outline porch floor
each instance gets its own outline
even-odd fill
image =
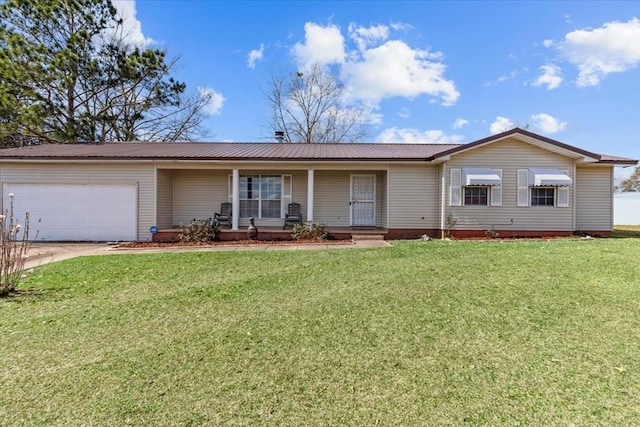
[[[327,227],[330,238],[336,240],[387,240],[388,229],[380,227]],[[259,234],[256,240],[274,241],[275,240],[292,240],[292,227],[283,230],[282,227],[258,227]],[[247,240],[247,232],[246,227],[241,227],[236,232],[224,226],[219,231],[219,239],[224,241],[243,240]],[[154,234],[152,240],[155,242],[173,242],[179,240],[180,228],[172,228],[168,229],[160,229]]]

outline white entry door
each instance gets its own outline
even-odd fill
[[[350,201],[351,209],[351,226],[375,226],[375,189],[376,179],[375,175],[351,175],[351,197]]]

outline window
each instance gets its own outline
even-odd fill
[[[488,206],[488,186],[465,186],[464,189],[464,206]]]
[[[240,217],[271,218],[281,218],[282,177],[279,175],[241,175],[239,178],[239,187]]]
[[[471,167],[467,168],[450,168],[449,196],[449,206],[488,206],[497,207],[502,206],[502,169],[496,169],[481,167]]]
[[[562,208],[570,207],[571,188],[573,181],[569,175],[569,170],[551,169],[529,168],[529,169],[517,169],[517,206],[522,207],[544,206]]]
[[[531,187],[531,206],[555,206],[555,187]]]

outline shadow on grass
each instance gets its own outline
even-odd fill
[[[630,228],[614,228],[614,229],[610,236],[612,238],[640,238],[640,228],[637,229],[636,230],[634,226],[632,230],[631,226]]]
[[[29,298],[40,298],[44,296],[44,291],[41,289],[15,289],[11,291],[6,295],[0,297],[0,301],[2,300],[16,302],[22,302]]]

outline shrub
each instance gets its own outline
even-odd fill
[[[313,223],[309,226],[302,224],[296,224],[293,226],[292,235],[293,240],[327,240],[329,235],[326,227],[322,224]]]
[[[181,232],[179,235],[180,242],[210,242],[217,239],[219,229],[217,224],[210,218],[205,220],[199,219],[192,219],[189,224],[181,226]]]
[[[29,240],[29,212],[25,213],[24,226],[14,219],[14,193],[9,193],[10,204],[8,209],[0,212],[0,296],[5,296],[14,291],[22,276],[22,272],[27,258],[27,253],[30,248],[31,244]]]

